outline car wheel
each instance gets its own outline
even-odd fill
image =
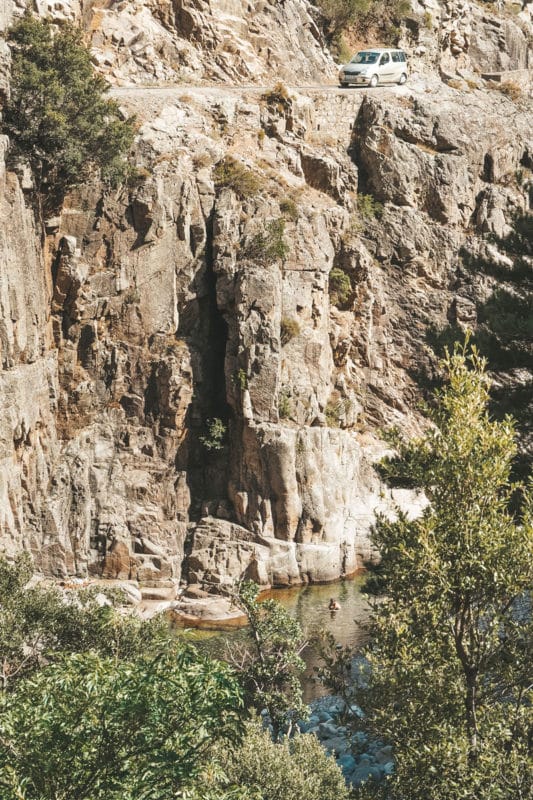
[[[399,79],[398,84],[401,85],[405,84],[407,80],[407,75],[404,73],[402,73]]]
[[[369,82],[369,86],[372,88],[373,88],[377,87],[378,83],[378,75],[374,74],[371,78]]]

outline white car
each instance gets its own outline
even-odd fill
[[[408,78],[407,65],[407,57],[403,50],[387,48],[375,48],[358,52],[349,63],[341,67],[339,74],[339,81],[341,86],[362,84],[374,87],[380,83],[389,82],[404,84]]]

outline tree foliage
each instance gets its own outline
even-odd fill
[[[241,734],[240,715],[242,704],[239,687],[228,666],[199,656],[192,648],[171,648],[154,658],[119,663],[93,653],[71,655],[20,683],[15,692],[3,696],[0,720],[0,793],[5,800],[58,800],[63,797],[81,800],[166,800],[183,796],[188,788],[201,798],[198,776],[209,760],[217,741],[239,742]]]
[[[113,607],[100,605],[95,598],[94,590],[72,591],[66,595],[54,586],[39,585],[27,586],[33,572],[31,560],[27,554],[21,554],[10,564],[4,557],[0,557],[0,674],[1,688],[8,691],[15,682],[57,658],[59,654],[95,650],[103,655],[117,659],[129,659],[158,650],[170,640],[167,626],[162,619],[143,621],[134,615],[121,615]]]
[[[286,737],[280,742],[274,742],[269,734],[256,719],[246,723],[243,743],[235,749],[229,749],[223,744],[219,746],[220,758],[226,765],[226,778],[221,787],[235,785],[247,788],[251,800],[335,800],[348,800],[349,794],[342,774],[333,757],[328,755],[315,736],[298,734],[293,737]]]
[[[368,651],[370,687],[359,695],[372,731],[395,746],[396,771],[385,786],[362,789],[359,796],[382,796],[395,800],[480,800],[524,800],[532,797],[533,697],[531,588],[533,584],[533,531],[531,505],[527,497],[519,517],[509,510],[514,489],[509,476],[516,449],[513,424],[509,417],[496,423],[488,417],[488,382],[484,373],[484,362],[474,349],[468,354],[464,345],[444,360],[450,383],[437,395],[437,405],[431,416],[434,425],[425,436],[406,444],[398,443],[398,457],[387,461],[386,468],[391,477],[409,478],[425,491],[429,502],[421,516],[413,520],[400,513],[395,521],[379,518],[373,540],[383,555],[379,579],[384,596],[373,610],[373,642]]]
[[[274,741],[282,731],[291,727],[292,722],[305,716],[307,711],[303,702],[300,678],[305,666],[300,654],[305,645],[302,629],[299,624],[280,604],[273,600],[257,601],[258,586],[248,580],[240,585],[237,601],[249,619],[249,635],[244,647],[234,645],[229,654],[230,660],[239,672],[245,695],[245,704],[259,712],[266,708],[270,720]]]
[[[105,97],[108,86],[104,79],[94,73],[88,49],[83,45],[80,30],[66,24],[55,30],[49,20],[41,20],[27,14],[10,29],[9,40],[12,51],[11,96],[4,113],[4,132],[10,136],[12,156],[20,157],[31,165],[38,191],[47,196],[49,205],[59,201],[69,188],[82,182],[91,168],[99,168],[104,179],[114,181],[123,176],[125,169],[124,156],[133,142],[133,121],[122,121],[117,104]]]

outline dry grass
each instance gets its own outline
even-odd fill
[[[522,89],[516,82],[512,81],[506,81],[496,85],[494,88],[496,88],[510,99],[515,102],[521,99],[523,94]]]

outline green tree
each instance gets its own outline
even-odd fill
[[[33,572],[31,560],[27,554],[20,554],[10,564],[5,557],[0,557],[0,688],[7,691],[17,681],[56,658],[61,653],[85,652],[92,649],[117,660],[135,658],[140,655],[158,651],[170,641],[168,626],[163,618],[145,621],[133,615],[123,615],[110,606],[101,606],[95,598],[96,592],[101,591],[101,587],[64,593],[54,586],[37,585],[27,586]]]
[[[466,344],[444,360],[449,382],[439,394],[431,416],[433,425],[423,437],[406,444],[396,441],[399,456],[384,463],[390,478],[409,479],[424,490],[429,503],[421,515],[413,520],[400,513],[395,522],[380,517],[373,537],[383,556],[378,580],[384,595],[372,612],[373,643],[368,650],[370,686],[359,695],[371,731],[395,746],[396,770],[384,786],[363,788],[358,796],[381,796],[395,800],[524,800],[532,797],[533,697],[531,588],[533,584],[533,529],[530,503],[527,497],[519,517],[509,511],[514,488],[509,478],[516,447],[512,420],[491,421],[487,410],[489,398],[485,364],[474,349],[468,354]]]
[[[6,800],[67,800],[166,800],[186,796],[187,789],[198,798],[203,796],[197,777],[210,759],[213,747],[218,741],[239,742],[241,735],[240,717],[242,702],[238,683],[227,665],[200,656],[191,647],[171,649],[153,659],[140,659],[135,662],[116,662],[93,653],[71,655],[20,683],[14,692],[3,695],[0,719],[0,796]]]
[[[132,144],[134,131],[133,120],[123,121],[116,103],[104,97],[109,85],[93,71],[89,51],[83,44],[80,30],[66,24],[55,30],[50,21],[37,19],[27,14],[8,31],[12,55],[11,97],[4,111],[3,129],[11,139],[11,157],[20,157],[31,165],[38,192],[44,196],[49,207],[59,204],[65,192],[85,179],[90,168],[99,168],[104,179],[114,181],[125,174],[124,156]]]
[[[300,654],[306,645],[298,620],[293,619],[281,605],[273,600],[257,601],[258,586],[252,582],[246,581],[240,585],[236,601],[246,614],[249,624],[249,633],[243,647],[233,644],[228,653],[230,661],[240,674],[245,694],[245,704],[258,711],[267,710],[272,728],[272,736],[276,741],[281,731],[291,728],[293,722],[305,716],[308,710],[303,702],[300,678],[305,666]]]
[[[286,737],[280,742],[273,742],[270,735],[257,720],[251,720],[246,725],[243,742],[238,748],[228,749],[223,743],[219,747],[219,759],[226,764],[226,777],[221,787],[234,785],[246,787],[254,800],[337,800],[348,800],[349,794],[342,774],[333,757],[328,755],[315,736],[298,734],[293,737]]]

